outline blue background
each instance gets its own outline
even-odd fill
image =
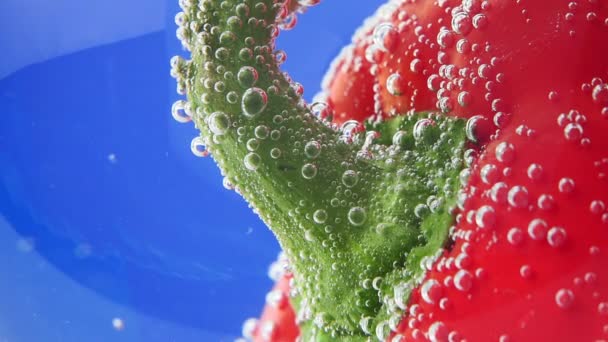
[[[113,0],[99,1],[63,0],[2,0],[0,28],[0,341],[149,341],[230,341],[239,336],[243,320],[258,315],[271,284],[266,271],[280,250],[272,235],[238,195],[222,188],[219,172],[210,158],[199,159],[190,153],[189,143],[196,133],[192,125],[181,125],[171,119],[170,106],[177,98],[174,80],[169,77],[169,58],[177,53],[187,56],[176,39],[173,18],[178,11],[177,0]],[[319,89],[320,81],[333,57],[348,43],[353,32],[383,1],[327,0],[300,17],[296,29],[281,34],[277,45],[289,54],[284,68],[305,87],[308,101]],[[112,318],[123,319],[124,330],[112,328]]]

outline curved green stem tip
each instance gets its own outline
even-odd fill
[[[279,70],[285,54],[275,50],[274,41],[279,31],[278,22],[294,10],[293,3],[272,0],[229,0],[180,1],[184,12],[177,15],[178,35],[192,55],[191,60],[172,59],[172,74],[178,79],[178,91],[188,94],[188,102],[177,103],[174,115],[183,121],[193,119],[202,136],[195,141],[205,145],[220,167],[228,184],[243,196],[275,234],[290,261],[295,281],[292,301],[296,306],[304,340],[339,337],[343,340],[359,340],[370,334],[382,335],[390,323],[402,316],[411,289],[422,278],[425,261],[437,255],[446,243],[457,191],[460,187],[458,176],[463,167],[462,157],[466,139],[463,121],[425,113],[399,117],[383,122],[368,125],[366,133],[357,133],[356,124],[347,124],[340,131],[317,118],[301,98],[302,88]]]

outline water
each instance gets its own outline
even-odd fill
[[[243,319],[259,314],[271,284],[266,271],[280,249],[273,236],[239,196],[224,189],[219,171],[210,158],[195,158],[189,147],[196,132],[192,125],[179,125],[171,117],[171,105],[177,98],[174,80],[169,77],[169,58],[181,50],[175,35],[174,15],[178,12],[177,1],[152,0],[110,1],[89,4],[78,1],[5,0],[0,3],[0,50],[3,54],[0,69],[0,251],[0,341],[229,341],[239,336]],[[310,102],[332,57],[350,40],[352,32],[382,1],[365,1],[353,6],[348,0],[332,0],[300,17],[296,30],[280,35],[279,46],[290,54],[283,67],[307,89],[305,96]],[[334,15],[348,3],[348,15]],[[315,58],[311,58],[308,44],[315,42]]]

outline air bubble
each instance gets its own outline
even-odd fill
[[[392,73],[387,79],[386,84],[387,90],[390,94],[395,96],[399,96],[403,94],[402,83],[402,78],[400,74],[398,73]]]
[[[446,29],[441,29],[437,36],[437,42],[441,47],[446,48],[452,47],[454,43],[454,33]]]
[[[269,134],[269,129],[267,126],[263,125],[257,125],[254,130],[254,134],[256,137],[257,138],[263,140],[267,139],[267,138]]]
[[[564,135],[567,140],[573,141],[577,141],[581,139],[583,134],[583,129],[581,125],[577,123],[570,123],[565,126],[564,131]]]
[[[605,209],[605,205],[603,201],[599,200],[595,200],[591,202],[589,208],[591,213],[595,214],[599,214],[603,212]]]
[[[312,114],[321,119],[326,119],[330,114],[330,110],[328,105],[324,102],[318,101],[320,102],[314,102],[310,107]]]
[[[508,231],[507,235],[507,239],[509,243],[515,246],[519,245],[523,242],[524,234],[520,228],[514,227]]]
[[[198,157],[204,157],[208,156],[209,152],[207,150],[203,140],[200,136],[196,136],[198,137],[193,138],[191,142],[191,150],[194,155]]]
[[[469,291],[471,289],[473,281],[473,277],[470,272],[469,272],[465,270],[459,270],[454,277],[454,286],[459,290],[465,292]]]
[[[548,227],[545,221],[537,218],[538,219],[534,219],[529,223],[528,228],[528,233],[529,235],[532,239],[537,241],[545,239],[547,232]]]
[[[451,23],[452,27],[452,28],[455,32],[459,34],[466,35],[470,32],[472,27],[470,18],[467,14],[463,12],[460,12],[453,15]]]
[[[350,188],[356,185],[358,181],[358,176],[356,172],[356,171],[351,170],[347,170],[343,173],[342,178],[342,183],[346,186]]]
[[[259,140],[256,139],[256,138],[252,138],[248,140],[246,144],[246,147],[248,151],[252,152],[257,150],[259,146]]]
[[[547,240],[550,246],[554,247],[556,248],[561,246],[565,243],[567,234],[566,233],[565,229],[560,227],[552,227],[549,231],[547,235]]]
[[[528,203],[528,192],[526,188],[522,186],[515,186],[510,189],[508,196],[508,201],[511,206],[517,208],[523,208],[527,207]]]
[[[328,217],[327,211],[323,209],[317,209],[313,214],[313,218],[314,222],[318,224],[322,224],[325,223]]]
[[[497,167],[493,164],[487,164],[482,167],[480,174],[482,181],[486,184],[494,184],[498,181],[499,177],[499,172]]]
[[[225,113],[217,111],[211,114],[208,119],[209,128],[213,134],[222,135],[226,133],[230,126],[230,118]]]
[[[482,30],[487,26],[488,22],[488,21],[487,17],[483,14],[478,14],[474,16],[472,22],[474,28]]]
[[[226,94],[226,101],[231,104],[233,104],[237,103],[238,99],[238,95],[236,92],[232,91],[231,91]]]
[[[417,59],[413,59],[410,64],[410,71],[412,71],[414,73],[420,73],[422,70],[422,62],[420,59],[416,58]]]
[[[458,99],[457,97],[458,102],[461,107],[467,107],[470,105],[472,97],[470,93],[466,91],[463,91],[458,94]]]
[[[505,142],[501,142],[496,148],[495,153],[496,158],[500,161],[506,164],[508,164],[512,162],[515,157],[515,149],[513,145],[509,143]]]
[[[555,201],[551,195],[545,194],[541,194],[538,199],[537,204],[539,208],[546,211],[550,210],[554,207]]]
[[[388,23],[382,23],[375,27],[372,35],[374,44],[383,50],[388,51],[392,51],[396,45],[398,41],[398,33],[392,24]]]
[[[247,116],[254,116],[262,112],[266,108],[268,101],[267,94],[263,90],[259,88],[254,87],[246,90],[242,98],[242,107],[243,113]]]
[[[257,153],[251,152],[244,157],[244,164],[247,169],[251,171],[254,171],[258,169],[262,161],[260,157]]]
[[[456,47],[457,51],[462,54],[468,54],[471,50],[471,45],[469,41],[467,39],[463,38],[457,42]]]
[[[280,149],[275,147],[270,150],[270,155],[272,159],[276,159],[280,158],[280,157],[282,153]]]
[[[538,164],[534,163],[530,164],[527,170],[527,174],[530,179],[534,181],[538,181],[542,177],[543,171],[542,166]]]
[[[440,300],[443,293],[443,289],[440,283],[433,279],[429,279],[422,284],[421,290],[421,294],[422,298],[426,303],[430,304],[434,304]]]
[[[480,115],[475,115],[467,120],[465,128],[465,132],[468,139],[476,143],[479,143],[485,135],[488,125],[487,124],[487,119]]]
[[[421,140],[423,137],[428,127],[432,126],[434,124],[433,120],[429,119],[419,119],[415,124],[413,128],[413,135],[416,140]]]
[[[380,341],[385,341],[388,337],[390,333],[390,328],[388,324],[389,323],[382,321],[384,322],[381,322],[377,325],[375,330],[376,336]]]
[[[593,88],[592,95],[593,101],[601,105],[608,105],[608,84],[598,84]]]
[[[421,204],[417,204],[414,210],[414,213],[417,218],[423,218],[427,216],[430,212],[429,208],[426,204],[420,203]]]
[[[479,0],[463,0],[462,2],[462,6],[463,10],[470,14],[475,14],[479,12],[481,8],[481,1]]]
[[[371,328],[372,318],[370,317],[364,316],[360,318],[359,325],[362,331],[366,334],[370,335],[371,333]]]
[[[475,223],[481,228],[492,228],[496,221],[496,214],[493,207],[485,205],[478,209],[475,215]]]
[[[440,322],[435,322],[430,326],[428,331],[429,339],[432,342],[444,342],[448,341],[448,333],[449,333],[448,329],[444,323]]]
[[[307,163],[302,166],[301,173],[304,179],[311,179],[315,177],[316,176],[318,171],[317,166],[311,163]]]
[[[608,316],[608,302],[602,302],[598,304],[598,313],[603,316]]]
[[[308,158],[313,159],[318,157],[321,151],[321,145],[316,141],[310,141],[305,145],[304,149],[304,153]]]
[[[493,201],[497,203],[503,203],[507,202],[508,189],[507,185],[503,182],[498,182],[492,186],[490,193],[490,196]]]
[[[574,191],[575,185],[574,181],[570,178],[565,177],[561,179],[560,180],[558,184],[558,188],[561,193],[571,193]]]
[[[404,131],[399,130],[394,134],[392,138],[392,142],[394,146],[403,147],[405,147],[407,140],[407,133]]]
[[[248,339],[252,339],[253,338],[253,334],[255,330],[258,325],[258,319],[254,318],[249,318],[243,323],[242,330],[242,336]]]
[[[571,290],[562,288],[563,289],[558,290],[555,295],[555,301],[558,307],[562,309],[566,309],[571,307],[574,301],[574,295],[572,291]]]
[[[427,78],[427,85],[428,89],[434,92],[436,92],[440,89],[441,79],[439,75],[435,74],[432,75]]]
[[[249,88],[253,86],[257,81],[259,76],[258,77],[258,73],[256,69],[250,66],[242,66],[237,74],[237,78],[240,85],[245,88]]]
[[[363,225],[366,220],[367,215],[365,209],[364,209],[360,207],[351,207],[348,213],[348,219],[351,224],[355,226],[359,226]]]
[[[172,115],[175,120],[180,123],[186,123],[191,121],[192,119],[185,109],[187,102],[183,100],[177,100],[172,106]]]
[[[532,269],[530,265],[522,265],[520,268],[520,276],[525,279],[529,279],[531,278],[533,273]]]

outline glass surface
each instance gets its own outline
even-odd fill
[[[229,341],[239,336],[243,320],[260,312],[271,282],[267,275],[268,266],[280,250],[271,233],[238,195],[223,188],[219,171],[211,158],[198,159],[190,151],[190,141],[197,133],[192,125],[179,125],[170,115],[170,106],[177,98],[174,80],[169,77],[169,58],[176,54],[186,55],[175,37],[174,15],[178,12],[177,0],[117,0],[95,1],[65,0],[1,0],[0,9],[0,187],[0,341]],[[332,58],[348,43],[356,27],[384,1],[329,0],[300,17],[295,30],[281,34],[278,44],[289,56],[283,68],[304,85],[308,101],[318,91],[321,79]]]

